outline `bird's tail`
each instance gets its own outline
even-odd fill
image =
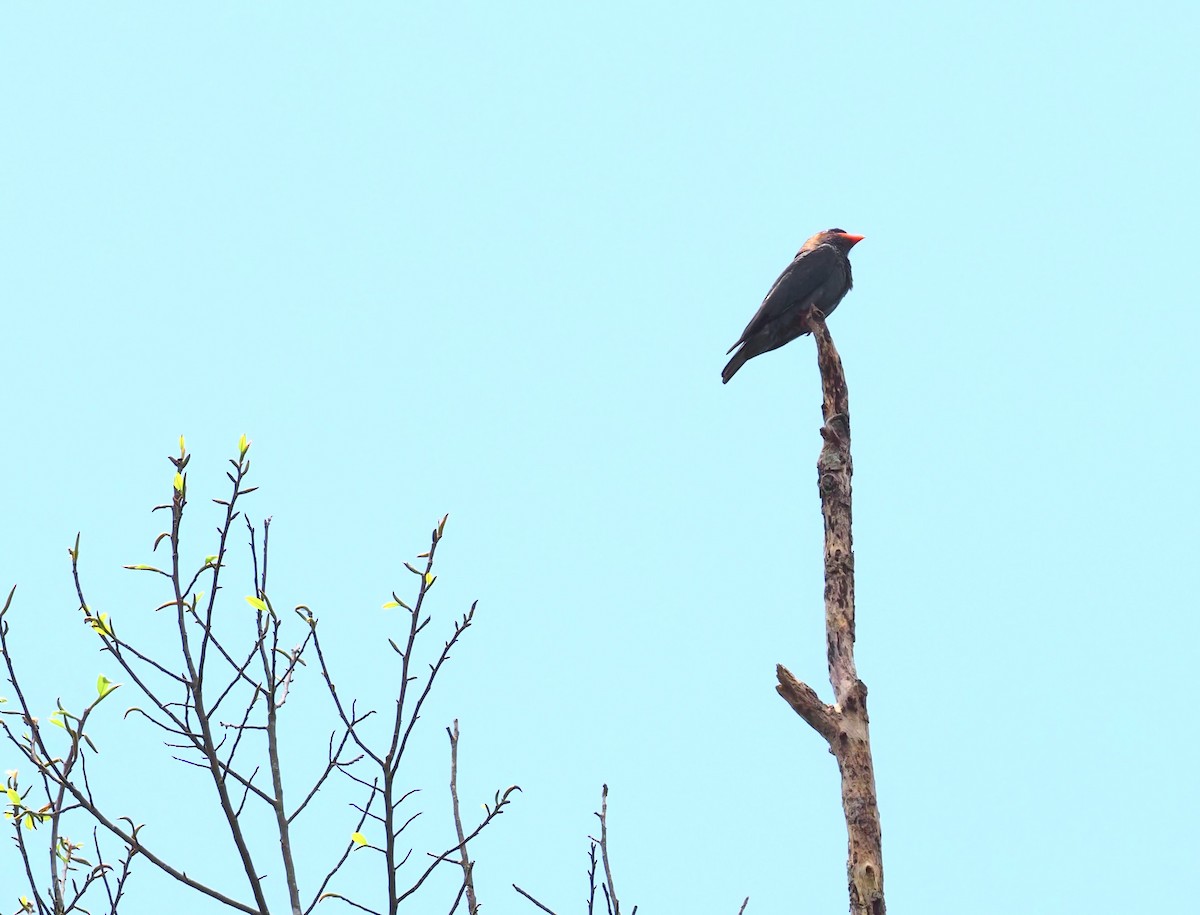
[[[737,372],[753,354],[745,345],[728,361],[721,374],[723,384],[727,383]]]

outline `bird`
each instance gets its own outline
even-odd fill
[[[865,237],[837,228],[832,228],[812,235],[802,246],[793,260],[775,282],[738,340],[726,353],[737,351],[722,371],[722,383],[727,383],[749,359],[782,346],[794,339],[810,332],[806,320],[812,308],[816,308],[825,316],[829,316],[852,287],[852,273],[848,255],[851,248]]]

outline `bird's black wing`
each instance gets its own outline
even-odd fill
[[[832,245],[821,245],[797,256],[775,282],[741,336],[728,352],[736,348],[792,308],[805,306],[838,268],[838,260],[842,255]]]

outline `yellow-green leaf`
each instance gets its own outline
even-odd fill
[[[245,434],[242,434],[239,440],[238,445],[239,452],[241,456],[245,455],[249,448],[251,443]]]
[[[88,620],[90,626],[98,633],[112,637],[113,633],[107,623],[108,613],[103,613],[96,617],[90,617]]]
[[[265,612],[269,610],[265,601],[259,598],[251,596],[247,596],[245,599],[248,604],[260,612]]]
[[[121,684],[111,682],[105,675],[101,674],[98,678],[97,683],[97,690],[98,694],[101,699],[105,697],[121,685]]]
[[[175,491],[182,492],[184,483],[182,473],[177,472],[174,477],[174,483],[173,483]]]
[[[10,788],[6,790],[7,797],[10,803],[15,804],[21,804],[21,798],[19,794],[15,789]]]
[[[179,438],[180,452],[182,458],[186,453],[185,437],[182,433]]]
[[[424,579],[426,587],[430,586],[433,582],[435,577],[431,572],[425,572]]]
[[[352,841],[357,845],[364,846],[368,844],[368,841],[362,833],[358,832],[354,832],[351,836]]]
[[[398,608],[401,604],[395,600],[386,602],[382,605],[382,609],[389,609]]]

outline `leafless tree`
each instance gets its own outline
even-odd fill
[[[38,718],[36,700],[26,692],[9,641],[15,587],[0,610],[0,643],[15,707],[0,709],[0,729],[31,770],[11,770],[6,777],[6,812],[29,890],[21,899],[22,911],[58,915],[101,907],[115,914],[125,899],[134,862],[145,860],[189,889],[238,911],[268,915],[272,894],[285,895],[292,915],[308,915],[321,900],[339,900],[358,911],[394,914],[446,863],[461,868],[460,888],[448,911],[466,894],[471,914],[478,910],[468,846],[505,811],[518,787],[498,790],[479,821],[464,826],[457,802],[458,726],[451,731],[451,811],[455,837],[416,861],[404,833],[421,812],[410,810],[416,791],[401,777],[401,767],[423,707],[456,646],[474,622],[475,605],[453,622],[443,643],[427,661],[421,639],[432,620],[429,595],[436,582],[434,561],[447,521],[441,518],[417,564],[404,563],[416,585],[410,604],[394,592],[386,606],[408,615],[400,643],[392,640],[398,686],[382,741],[373,740],[364,724],[377,713],[340,694],[315,614],[305,605],[281,614],[271,600],[268,582],[270,519],[258,530],[245,518],[253,569],[247,601],[257,614],[252,630],[232,625],[221,597],[228,548],[246,498],[256,489],[247,485],[250,444],[243,435],[227,476],[232,487],[227,498],[213,500],[224,510],[214,550],[198,568],[186,568],[179,549],[189,496],[187,468],[191,457],[181,436],[170,501],[155,508],[169,515],[169,526],[153,543],[170,554],[165,564],[126,567],[161,578],[167,599],[155,609],[172,614],[178,637],[169,656],[157,656],[124,635],[114,618],[90,611],[80,574],[80,537],[69,551],[80,612],[139,699],[125,717],[144,720],[160,733],[175,760],[205,773],[241,872],[240,880],[200,879],[182,849],[156,844],[149,828],[109,809],[93,790],[96,745],[87,730],[99,706],[123,684],[99,677],[96,696],[76,714],[60,701],[48,719]],[[326,759],[318,774],[293,795],[280,747],[290,689],[313,655],[334,712]],[[334,777],[355,797],[346,809],[344,848],[321,866],[298,866],[292,828]],[[338,874],[353,853],[379,855],[378,899],[339,887]],[[265,812],[274,832],[268,841],[247,826],[251,806]],[[282,889],[263,878],[265,860],[280,855],[284,877]],[[81,829],[91,842],[69,839]],[[306,709],[298,723],[311,729]]]

